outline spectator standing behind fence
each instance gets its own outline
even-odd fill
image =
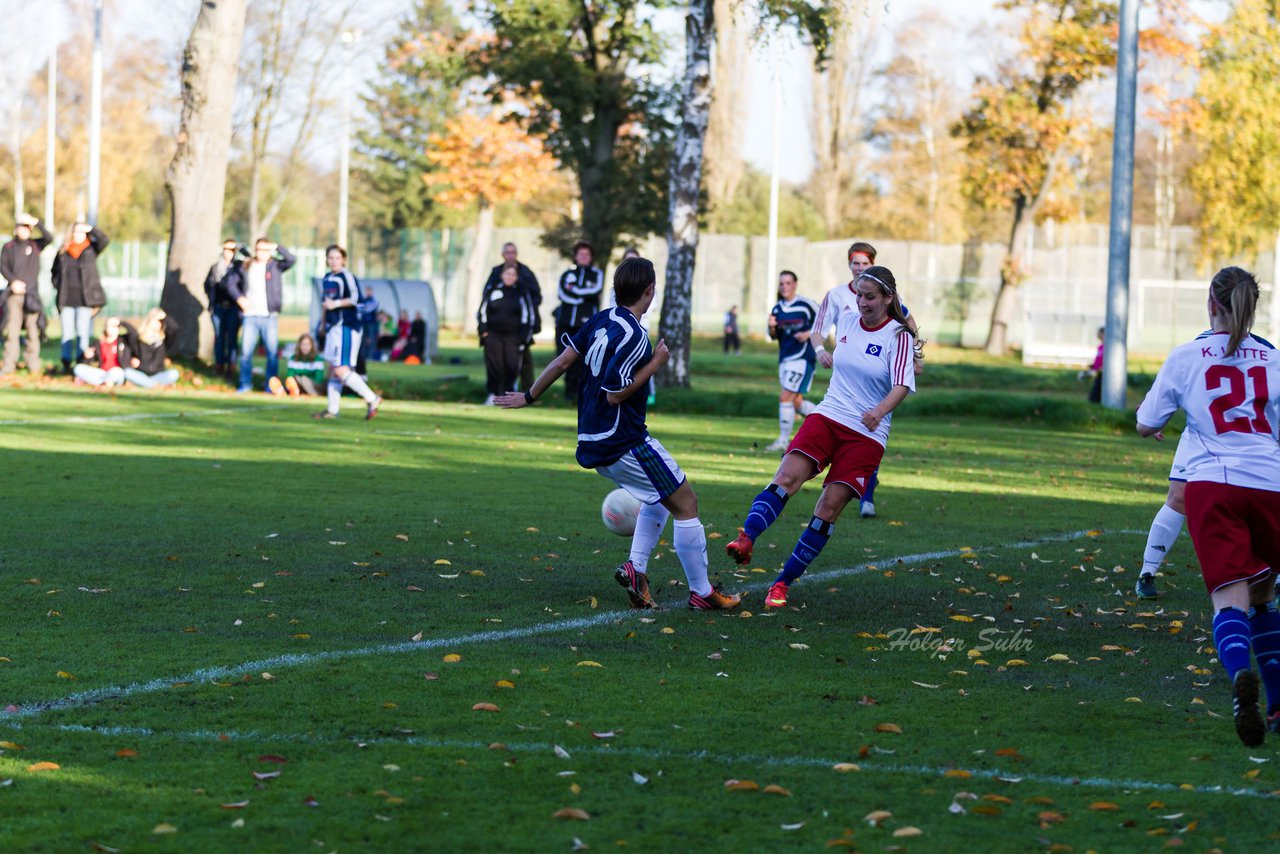
[[[24,213],[17,217],[13,238],[0,251],[0,276],[8,282],[5,294],[4,351],[0,374],[13,373],[17,368],[22,332],[26,332],[26,367],[30,374],[39,375],[41,371],[40,350],[41,322],[43,318],[43,305],[37,287],[41,251],[53,240],[37,218]],[[32,238],[32,228],[39,229],[39,237]]]
[[[511,263],[502,270],[498,287],[487,289],[477,315],[480,344],[484,348],[487,377],[487,397],[484,405],[493,405],[496,396],[515,390],[515,384],[519,375],[523,349],[532,324],[532,310],[528,296],[519,285],[519,273],[515,264]]]
[[[204,286],[209,311],[214,332],[214,359],[215,375],[230,378],[232,364],[234,364],[240,327],[240,310],[223,285],[227,272],[234,265],[238,244],[234,237],[223,240],[220,256],[207,273]]]
[[[735,304],[726,312],[724,324],[724,337],[723,348],[726,355],[732,350],[734,355],[741,355],[738,319],[738,309]]]
[[[123,370],[124,380],[142,388],[156,388],[175,384],[180,376],[179,371],[170,366],[165,347],[166,329],[170,324],[163,309],[153,308],[147,314],[137,332],[138,346],[136,353],[130,360],[130,364]]]
[[[357,305],[358,317],[362,332],[360,350],[355,370],[367,380],[367,359],[378,360],[378,316],[380,306],[371,286],[362,286],[360,299]]]
[[[278,317],[283,301],[283,274],[295,264],[296,259],[287,249],[260,237],[255,243],[254,254],[241,264],[230,267],[223,282],[228,293],[243,313],[243,335],[238,392],[243,393],[252,391],[252,361],[259,341],[264,341],[267,353],[266,382],[278,374]]]
[[[560,276],[558,292],[560,303],[556,310],[556,346],[557,358],[566,348],[565,341],[582,328],[599,309],[604,280],[602,271],[593,266],[594,250],[590,243],[580,241],[572,247],[575,265]],[[581,359],[571,364],[565,375],[565,396],[576,401],[582,369]]]
[[[61,326],[61,359],[64,373],[72,373],[72,364],[79,361],[84,351],[88,349],[94,315],[106,304],[106,298],[97,267],[97,259],[109,243],[108,235],[86,222],[77,222],[71,226],[63,246],[54,259],[52,269],[52,281],[56,292]]]
[[[503,263],[493,267],[484,288],[482,303],[488,295],[490,290],[500,285],[500,279],[503,269],[510,264],[515,264],[518,276],[518,286],[529,301],[533,312],[532,321],[526,340],[522,345],[520,383],[520,388],[526,390],[531,387],[534,377],[534,367],[531,350],[533,339],[541,330],[540,307],[542,303],[542,296],[539,282],[531,269],[518,260],[518,249],[515,243],[509,242],[503,245],[502,252]]]

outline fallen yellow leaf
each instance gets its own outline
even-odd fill
[[[1018,659],[1011,659],[1006,662],[1006,666],[1027,666],[1028,662],[1024,660]]]
[[[584,667],[590,667],[603,668],[603,665],[598,662],[590,660],[583,660],[578,662],[577,661],[577,666]]]
[[[868,814],[864,817],[864,821],[874,826],[883,821],[892,817],[892,813],[885,810],[877,810]]]
[[[1070,660],[1069,656],[1061,653],[1057,653],[1049,656],[1046,660],[1049,661],[1061,662]]]
[[[858,772],[862,770],[856,763],[849,763],[838,763],[833,766],[833,770],[842,773]]]
[[[442,661],[445,663],[456,663],[461,661],[463,657],[459,654],[451,653],[443,656]]]
[[[781,795],[785,797],[791,797],[792,793],[787,789],[775,784],[768,784],[763,790],[764,793]]]
[[[407,542],[409,541],[409,536],[406,534],[395,534],[395,538],[402,541]]]
[[[960,769],[950,769],[944,773],[944,777],[965,779],[972,777],[971,772]]]
[[[59,678],[71,680],[75,680],[77,678],[70,673],[65,671],[58,671],[56,675]]]
[[[1121,808],[1116,804],[1108,802],[1095,802],[1090,804],[1089,809],[1095,811],[1117,811]]]
[[[152,832],[154,834],[169,834],[176,833],[179,829],[175,826],[168,823],[161,823],[156,825]]]
[[[885,733],[903,734],[902,727],[894,723],[879,723],[874,728],[874,732]]]
[[[563,820],[573,820],[586,821],[590,819],[590,815],[582,809],[574,808],[563,808],[552,814],[552,818]]]
[[[9,741],[0,741],[0,749],[12,750],[16,750],[20,751],[25,749],[22,745]]]
[[[29,765],[26,770],[29,772],[41,772],[51,770],[59,770],[60,766],[54,762],[44,761]]]
[[[434,561],[434,565],[441,566],[450,566],[451,562],[449,560],[441,558]]]
[[[907,826],[894,831],[892,835],[895,837],[913,837],[923,835],[923,831],[916,827],[912,826]]]
[[[725,781],[724,785],[727,791],[758,791],[760,786],[752,780],[743,780],[731,779]]]
[[[495,683],[495,687],[502,688],[510,689],[515,688],[515,684],[512,681],[503,679],[505,680],[499,680]]]
[[[974,622],[974,618],[966,615],[954,615],[949,618],[954,621],[968,623]]]
[[[473,704],[472,709],[474,711],[499,712],[499,707],[495,704],[484,702]]]

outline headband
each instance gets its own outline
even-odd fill
[[[869,278],[879,283],[891,293],[895,292],[895,288],[874,275],[867,272],[864,272],[857,277],[859,281],[863,278]]]

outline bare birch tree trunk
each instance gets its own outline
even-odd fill
[[[467,295],[464,319],[464,327],[468,332],[477,330],[477,320],[475,312],[479,307],[489,268],[487,263],[491,247],[494,228],[494,209],[484,198],[480,200],[474,239],[467,263]]]
[[[217,256],[222,226],[222,213],[232,126],[232,104],[236,83],[238,59],[246,14],[246,0],[220,0],[202,3],[184,53],[181,78],[183,99],[176,153],[167,171],[166,184],[170,196],[172,213],[167,270],[161,304],[177,326],[166,339],[167,350],[172,356],[210,358],[212,354],[212,327],[205,310],[204,277]]]
[[[699,199],[702,183],[703,149],[710,111],[712,90],[710,55],[715,36],[714,0],[690,0],[686,20],[686,60],[680,118],[670,172],[670,209],[667,239],[668,253],[659,334],[670,350],[670,358],[659,374],[659,382],[666,387],[688,387],[690,380],[691,323],[692,289],[699,235],[698,226]]]

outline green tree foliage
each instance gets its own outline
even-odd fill
[[[968,198],[981,208],[1007,210],[1011,215],[1007,257],[1002,265],[1000,287],[994,306],[987,351],[1002,355],[1007,349],[1007,328],[1012,317],[1014,292],[1026,275],[1019,257],[1022,234],[1047,196],[1073,137],[1072,100],[1080,85],[1107,72],[1115,61],[1117,4],[1112,0],[1002,0],[997,7],[1025,14],[1018,53],[1002,62],[994,76],[976,82],[972,104],[952,131],[964,141],[968,160],[963,187]]]
[[[1202,73],[1195,96],[1201,111],[1192,125],[1203,155],[1191,171],[1191,186],[1202,207],[1201,234],[1205,257],[1222,259],[1252,253],[1272,244],[1280,227],[1280,100],[1280,4],[1274,0],[1239,0],[1228,19],[1210,31],[1203,48]]]
[[[667,170],[670,154],[675,97],[672,84],[653,80],[647,70],[663,63],[666,43],[653,27],[651,16],[655,4],[629,0],[493,0],[474,8],[491,29],[494,38],[469,53],[471,73],[489,81],[489,95],[499,104],[513,99],[526,107],[520,119],[529,131],[546,139],[548,151],[577,178],[581,204],[580,223],[566,216],[548,235],[549,244],[564,249],[580,236],[595,243],[598,258],[606,258],[621,234],[641,235],[665,229]]]
[[[388,228],[418,227],[437,223],[442,214],[434,208],[427,185],[419,177],[436,169],[427,156],[426,141],[430,136],[443,133],[447,121],[458,112],[460,87],[463,82],[467,33],[447,0],[418,0],[401,25],[400,33],[389,42],[370,94],[364,100],[371,115],[375,117],[376,127],[357,134],[358,169],[362,173],[353,180],[353,187],[362,189],[352,203],[366,224]]]

